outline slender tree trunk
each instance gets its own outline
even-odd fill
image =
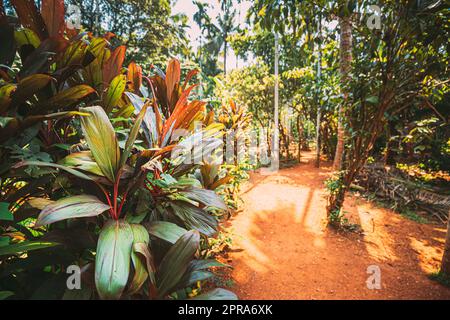
[[[447,225],[447,231],[444,252],[441,264],[441,272],[447,275],[448,276],[450,276],[450,211],[449,213],[449,217]]]
[[[321,93],[320,87],[321,81],[322,65],[322,40],[321,42],[322,36],[321,19],[321,15],[319,15],[319,35],[318,50],[317,73],[317,80],[318,88],[316,93],[317,107],[316,130],[316,154],[315,167],[320,168],[321,141],[320,137],[321,117],[321,105],[320,101],[321,101],[320,93]]]
[[[346,110],[348,105],[349,91],[347,86],[350,79],[350,75],[352,58],[352,29],[350,17],[351,16],[339,17],[340,33],[340,62],[341,84],[341,89],[344,99],[343,103],[339,105],[338,116],[337,143],[335,156],[333,166],[333,170],[342,170],[346,134],[345,133],[344,123]]]
[[[384,158],[384,161],[385,165],[394,165],[395,163],[395,158],[396,152],[393,150],[395,143],[392,138],[395,134],[395,122],[393,121],[389,121],[387,127],[387,137],[386,150]]]
[[[300,115],[297,115],[296,124],[298,135],[298,150],[297,157],[299,164],[301,161],[301,154],[303,135],[303,129],[301,125],[300,124]]]
[[[226,40],[224,42],[224,75],[228,74],[227,73],[227,50],[228,44]]]

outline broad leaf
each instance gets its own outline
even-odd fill
[[[110,85],[103,99],[103,105],[106,112],[107,113],[111,112],[115,106],[117,106],[119,101],[121,98],[125,90],[127,80],[125,75],[118,75],[112,80]]]
[[[8,298],[9,297],[14,295],[14,292],[10,291],[0,291],[0,300],[4,300]]]
[[[232,292],[231,291],[220,288],[217,288],[205,293],[197,296],[191,299],[195,300],[238,300],[237,295]]]
[[[227,207],[222,198],[213,191],[209,190],[191,187],[187,189],[179,192],[188,198],[201,203],[209,207],[214,207],[219,209],[226,210]]]
[[[150,223],[147,227],[148,233],[158,238],[166,241],[173,244],[183,235],[188,231],[173,223],[164,221],[156,221]]]
[[[36,34],[35,32],[30,29],[26,28],[14,32],[14,35],[16,43],[19,48],[26,45],[29,45],[35,48],[39,47],[39,46],[41,42],[39,38]]]
[[[145,113],[143,121],[144,125],[143,127],[145,136],[151,148],[155,144],[158,139],[158,134],[156,120],[156,115],[152,109],[147,109],[147,112]],[[141,112],[144,107],[145,103],[145,99],[133,93],[129,92],[125,92],[125,94],[129,99],[134,108],[134,112],[137,116]]]
[[[12,95],[12,97],[15,103],[21,103],[32,97],[35,94],[45,87],[51,81],[52,77],[48,75],[42,74],[35,74],[30,76],[26,77],[19,82],[17,88]]]
[[[115,77],[120,74],[125,56],[126,48],[125,46],[119,46],[112,52],[110,57],[109,58],[105,63],[103,66],[103,82],[105,85],[109,85],[112,79]]]
[[[127,283],[129,275],[133,240],[133,233],[132,229],[128,223],[122,220],[109,220],[104,226],[101,231],[97,246],[95,274],[95,282],[99,295],[101,299],[119,299]]]
[[[96,92],[93,88],[87,85],[79,85],[69,88],[58,93],[47,101],[39,104],[39,106],[35,106],[35,109],[39,109],[41,105],[47,110],[53,110],[59,108],[66,108],[71,105],[77,102],[90,94]]]
[[[140,88],[142,84],[142,68],[133,61],[129,64],[128,68],[127,77],[131,91],[137,94],[140,94]]]
[[[167,294],[172,292],[182,278],[188,267],[190,262],[194,257],[195,253],[199,247],[200,237],[199,233],[195,230],[191,230],[179,238],[177,242],[171,247],[161,262],[160,267],[157,273],[158,294],[160,298],[164,297]]]
[[[18,243],[0,247],[0,256],[5,255],[9,255],[16,254],[29,251],[41,249],[56,246],[60,244],[58,243],[53,242],[35,241],[25,241]]]
[[[126,142],[124,150],[121,156],[121,160],[120,165],[121,166],[125,165],[126,162],[131,153],[133,146],[134,148],[134,143],[137,137],[143,120],[147,110],[147,104],[145,104],[139,113],[130,131],[130,133]]]
[[[65,13],[64,6],[64,0],[42,0],[42,10],[41,8],[42,17],[47,27],[48,32],[50,37],[62,36],[64,31],[65,24],[64,17]]]
[[[142,286],[147,279],[149,275],[147,271],[147,265],[146,261],[151,258],[148,248],[148,244],[150,240],[149,235],[146,229],[141,225],[135,224],[131,224],[132,229],[133,233],[133,249],[131,257],[134,268],[134,275],[131,283],[129,289],[129,294],[131,295],[137,292]]]
[[[92,154],[104,175],[111,181],[114,182],[119,169],[120,153],[118,142],[115,133],[114,129],[105,111],[99,106],[80,108],[80,111],[85,112],[90,114],[90,116],[81,118],[81,124],[83,132]]]
[[[9,211],[8,206],[9,208],[9,203],[5,202],[0,202],[0,220],[13,221],[14,219],[14,218],[13,214]]]
[[[61,160],[59,163],[61,165],[72,167],[75,169],[82,170],[96,175],[103,176],[103,173],[93,157],[91,151],[83,151],[70,154]]]
[[[13,5],[18,16],[21,24],[25,27],[30,29],[34,31],[39,37],[42,40],[48,37],[48,33],[44,21],[35,4],[34,0],[11,0],[11,4]]]
[[[89,195],[81,195],[77,196],[67,197],[58,200],[45,207],[40,213],[36,222],[36,226],[40,226],[71,218],[90,217],[97,216],[110,208],[109,206],[100,201],[97,197]]]
[[[30,166],[47,167],[51,167],[60,169],[65,171],[77,177],[82,179],[94,181],[95,180],[91,177],[81,172],[71,168],[61,165],[52,163],[37,161],[21,161],[13,166],[12,168],[18,168],[24,166]]]
[[[216,233],[217,224],[217,220],[211,215],[205,211],[189,203],[182,201],[173,201],[169,203],[172,208],[175,215],[184,222],[186,228],[190,229],[194,229],[208,236],[211,236]]]

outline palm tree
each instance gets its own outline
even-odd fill
[[[217,57],[223,47],[224,57],[224,73],[226,76],[227,70],[228,37],[234,32],[238,30],[238,26],[235,25],[234,21],[237,14],[237,9],[234,8],[234,0],[219,0],[221,11],[216,24],[213,23],[208,15],[207,10],[210,7],[209,4],[198,1],[194,1],[194,3],[197,7],[197,11],[194,15],[194,20],[200,27],[202,34],[206,32],[206,39],[205,48],[208,52],[208,55]],[[237,0],[238,4],[241,0]]]

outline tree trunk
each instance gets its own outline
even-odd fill
[[[321,148],[320,129],[321,117],[321,113],[320,106],[318,105],[316,125],[316,152],[315,167],[319,168],[320,166],[320,160]]]
[[[299,116],[298,114],[296,123],[298,135],[298,152],[297,157],[299,164],[301,161],[301,154],[303,135],[303,128],[300,124],[300,114]]]
[[[388,122],[387,131],[387,137],[386,150],[384,158],[384,161],[385,165],[395,165],[395,159],[396,153],[394,150],[395,141],[391,138],[395,135],[395,123],[394,121],[390,121]]]
[[[352,30],[350,16],[348,16],[339,18],[340,32],[340,62],[341,84],[341,91],[344,98],[343,103],[339,105],[338,116],[337,143],[335,156],[333,165],[333,169],[338,171],[342,170],[343,164],[343,159],[346,135],[344,125],[345,115],[348,104],[349,94],[348,83],[350,79],[350,75],[352,58]]]
[[[450,276],[450,211],[449,213],[449,217],[447,225],[447,231],[444,252],[441,264],[441,272],[447,275],[448,276]]]
[[[224,42],[224,75],[228,74],[227,73],[227,50],[228,44],[226,40]]]

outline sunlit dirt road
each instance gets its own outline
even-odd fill
[[[243,210],[229,221],[233,236],[233,250],[228,257],[234,268],[231,275],[234,281],[233,289],[241,299],[450,299],[450,289],[428,279],[428,274],[438,269],[444,243],[445,227],[437,224],[419,224],[391,211],[376,206],[356,196],[349,196],[345,204],[345,211],[351,222],[362,225],[362,233],[337,233],[326,228],[325,221],[326,198],[323,182],[329,175],[330,169],[327,163],[319,170],[307,161],[311,154],[306,154],[302,164],[268,176],[253,173],[250,180],[243,188],[242,197],[245,203]],[[381,289],[368,289],[366,281],[371,274],[367,273],[369,266],[379,266],[381,273]]]

